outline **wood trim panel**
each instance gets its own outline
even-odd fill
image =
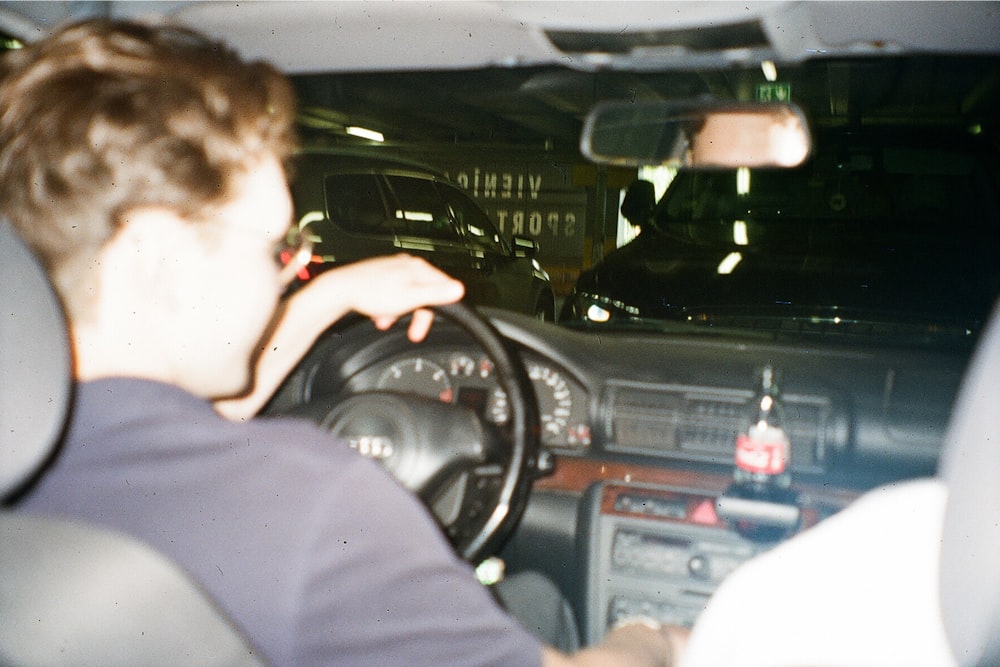
[[[550,475],[535,481],[534,487],[540,490],[575,493],[582,494],[588,487],[597,482],[683,487],[708,496],[716,496],[724,492],[733,479],[727,475],[640,465],[610,461],[561,457],[557,459],[554,472]],[[861,494],[847,490],[794,483],[794,489],[798,491],[803,509],[822,508],[829,510],[840,510]]]

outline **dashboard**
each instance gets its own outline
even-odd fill
[[[472,410],[484,421],[497,425],[506,424],[509,418],[509,408],[506,395],[497,382],[492,361],[482,353],[465,345],[424,347],[376,362],[351,378],[345,386],[350,393],[376,390],[409,393],[436,398],[446,403],[462,405]],[[540,445],[547,447],[568,450],[586,449],[592,443],[588,415],[588,394],[582,385],[565,371],[537,354],[525,353],[522,358],[537,401],[540,425]]]
[[[530,378],[538,406],[541,447],[555,459],[551,469],[534,481],[523,516],[501,552],[509,570],[536,570],[550,576],[570,600],[586,643],[595,642],[620,616],[641,613],[690,626],[724,576],[748,558],[838,512],[861,493],[892,481],[933,474],[950,413],[968,358],[966,353],[793,343],[767,339],[578,331],[502,311],[483,311],[519,356]],[[510,414],[491,361],[461,330],[440,317],[424,343],[410,344],[402,330],[382,334],[364,323],[333,329],[324,336],[286,382],[267,411],[290,412],[318,398],[376,390],[416,394],[467,407],[484,422],[502,428]],[[753,522],[727,516],[722,503],[733,480],[734,439],[746,423],[746,407],[764,365],[779,371],[791,453],[794,524],[779,532],[757,531]]]

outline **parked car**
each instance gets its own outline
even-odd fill
[[[475,305],[496,307],[525,313],[546,321],[555,320],[555,298],[549,276],[536,260],[537,244],[529,237],[515,235],[509,243],[481,207],[457,186],[429,168],[410,161],[341,150],[308,150],[297,156],[292,190],[300,227],[314,239],[314,259],[308,268],[311,275],[338,265],[373,256],[403,252],[421,256],[465,283],[468,300]]]
[[[857,336],[885,344],[970,345],[987,319],[1000,288],[1000,155],[990,141],[959,128],[883,125],[829,127],[816,132],[813,156],[797,169],[681,170],[658,202],[642,234],[581,275],[562,312],[561,322],[599,328],[647,327],[685,331],[693,327],[746,330],[778,336],[806,336],[828,340]]]

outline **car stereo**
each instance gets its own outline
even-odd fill
[[[645,486],[622,484],[597,484],[589,491],[585,500],[588,565],[584,634],[586,643],[597,643],[617,621],[628,616],[645,615],[670,624],[691,626],[723,579],[742,563],[771,546],[745,539],[716,514],[716,497],[704,493],[676,487]]]

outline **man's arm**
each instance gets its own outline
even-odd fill
[[[402,315],[415,311],[407,333],[414,342],[424,338],[431,324],[432,313],[421,307],[451,303],[459,300],[465,291],[462,283],[448,276],[420,258],[401,254],[362,261],[322,273],[289,298],[279,310],[255,360],[253,386],[246,395],[218,400],[214,404],[220,414],[234,420],[250,419],[260,410],[291,370],[311,347],[319,335],[333,323],[351,311],[370,317],[379,329],[387,329]]]
[[[954,665],[940,612],[938,589],[940,541],[948,489],[939,479],[922,479],[888,485],[867,493],[847,508],[742,565],[724,580],[695,624],[683,661],[688,667],[764,667],[825,664],[843,667],[877,665]]]
[[[567,656],[547,646],[543,651],[543,667],[676,667],[687,640],[688,632],[686,628],[667,626],[656,628],[639,622],[622,625],[611,630],[600,643]]]

